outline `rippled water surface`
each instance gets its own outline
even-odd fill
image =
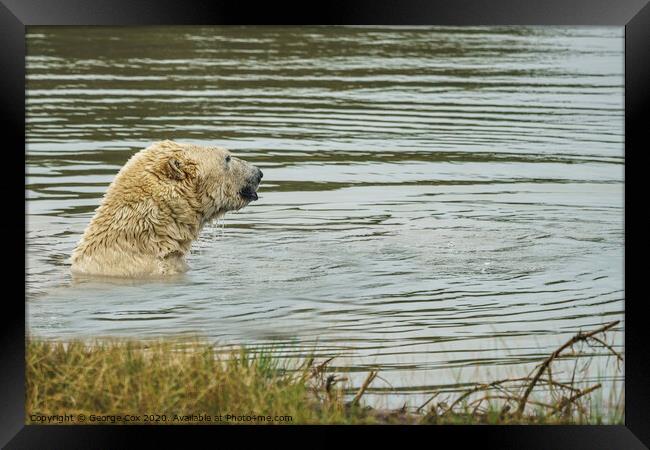
[[[623,318],[623,28],[198,28],[28,28],[27,222],[28,226],[27,315],[29,334],[46,338],[151,337],[196,333],[220,344],[276,344],[282,352],[336,354],[335,365],[362,372],[378,365],[384,380],[373,383],[373,398],[397,404],[406,397],[417,401],[436,387],[520,373],[521,363],[541,358],[578,330]],[[182,277],[156,282],[72,282],[67,260],[114,175],[134,152],[166,137],[184,142],[222,145],[264,169],[260,200],[203,232],[188,258],[192,270]],[[592,365],[594,379],[608,373],[604,360]],[[612,338],[619,350],[623,344],[622,324]],[[382,393],[395,389],[404,395],[387,397]]]

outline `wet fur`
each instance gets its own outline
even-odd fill
[[[250,202],[241,195],[242,188],[256,190],[259,183],[259,169],[234,156],[227,162],[228,150],[218,147],[207,147],[162,140],[132,156],[119,172],[109,187],[101,203],[73,253],[71,271],[76,274],[127,277],[162,276],[185,272],[188,268],[184,258],[192,243],[198,236],[204,224],[230,211],[241,209]]]

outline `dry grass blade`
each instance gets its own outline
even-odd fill
[[[419,407],[417,408],[416,412],[419,413],[422,409],[439,395],[439,392],[436,392],[425,402]]]
[[[318,380],[316,381],[324,382],[323,377],[323,373],[325,372],[327,365],[337,356],[333,356],[324,361],[318,365],[314,365],[314,357],[310,358],[303,371],[302,380],[305,381],[310,378]]]
[[[323,371],[326,367],[332,360],[336,358],[336,356],[334,356],[329,358],[317,366],[317,370],[319,371]]]

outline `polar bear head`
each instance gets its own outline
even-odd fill
[[[168,140],[157,142],[133,155],[121,169],[109,187],[72,256],[72,272],[81,274],[119,276],[163,275],[182,272],[187,269],[184,258],[192,243],[198,236],[204,224],[223,215],[229,211],[239,210],[258,198],[257,192],[263,172],[253,165],[232,155],[226,148],[179,143]]]

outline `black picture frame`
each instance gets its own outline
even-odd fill
[[[110,25],[337,24],[524,25],[609,25],[625,27],[625,261],[643,261],[643,246],[632,246],[630,242],[641,242],[639,222],[632,221],[633,192],[642,192],[641,177],[643,150],[650,106],[650,7],[647,0],[548,0],[542,1],[484,0],[430,1],[425,0],[332,2],[291,4],[211,1],[174,2],[167,0],[0,0],[0,93],[0,118],[3,125],[3,168],[0,181],[5,217],[0,222],[5,251],[9,246],[9,255],[5,256],[4,285],[14,287],[4,295],[5,316],[0,357],[0,445],[12,448],[100,448],[124,447],[145,436],[149,445],[168,441],[172,433],[188,438],[206,438],[217,431],[223,440],[223,428],[208,427],[78,426],[49,426],[25,425],[24,397],[25,287],[20,279],[24,272],[26,236],[25,221],[25,41],[26,25]],[[625,276],[625,426],[491,426],[371,427],[373,436],[389,434],[405,443],[423,437],[433,446],[450,438],[457,446],[471,440],[482,448],[623,449],[647,448],[650,443],[650,411],[646,403],[650,398],[648,336],[644,331],[643,296],[631,294],[640,291],[639,277]],[[255,427],[254,434],[264,436],[270,431],[291,432],[295,427]],[[327,438],[332,427],[304,427]]]

